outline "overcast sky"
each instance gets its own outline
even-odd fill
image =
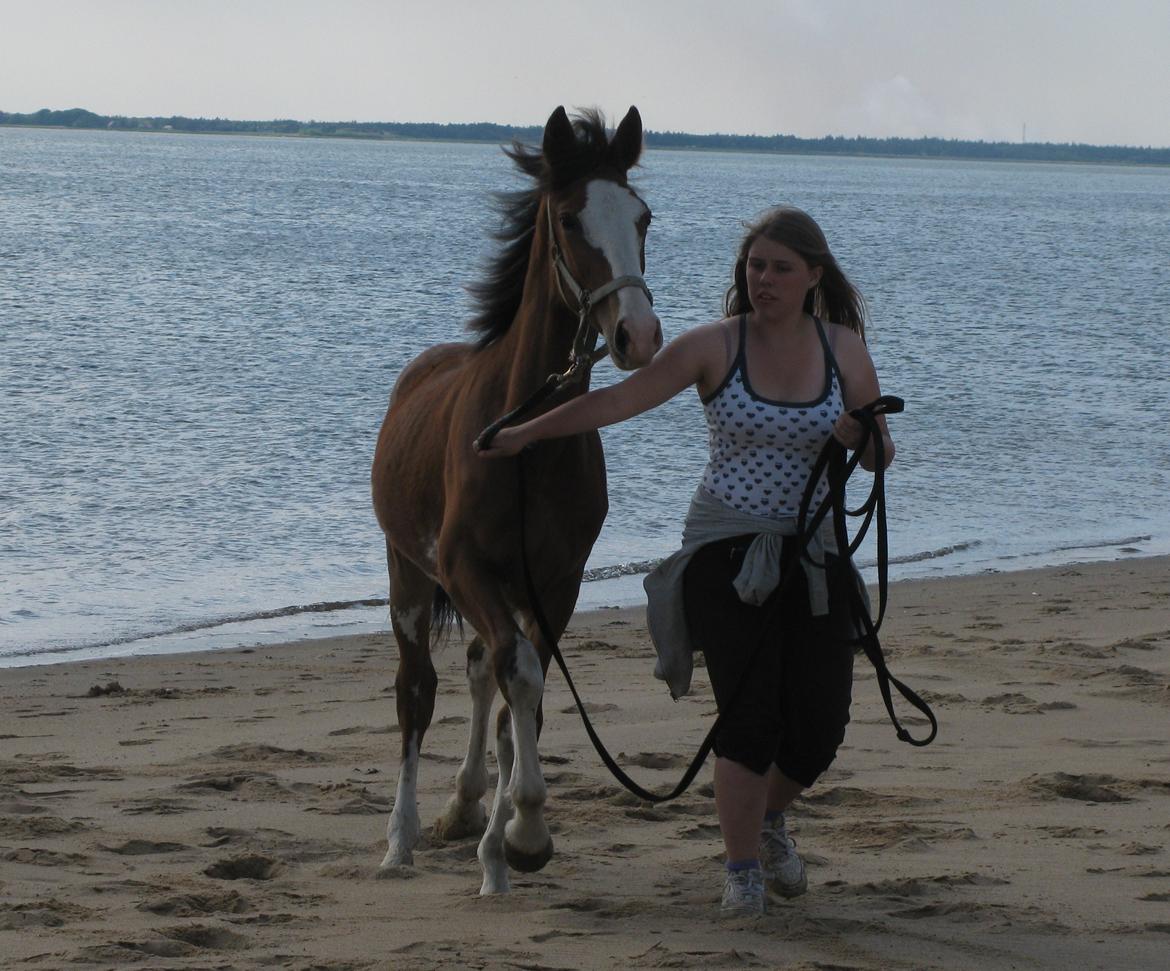
[[[82,107],[104,114],[383,121],[493,122],[541,125],[555,106],[598,105],[613,117],[636,103],[648,129],[795,135],[934,136],[1018,141],[1026,129],[1028,140],[1170,146],[1170,2],[1163,0],[683,0],[85,0],[0,0],[0,110],[19,112]]]

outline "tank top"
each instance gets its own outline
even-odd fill
[[[709,460],[703,476],[702,487],[717,499],[742,512],[772,518],[796,516],[812,467],[843,409],[842,378],[820,319],[813,317],[824,352],[825,382],[823,393],[815,401],[795,403],[775,401],[759,396],[751,387],[747,366],[746,314],[740,317],[738,352],[725,379],[712,394],[702,399],[709,431]],[[814,508],[827,491],[828,483],[823,477],[814,494]]]

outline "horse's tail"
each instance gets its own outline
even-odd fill
[[[441,586],[436,585],[432,603],[431,618],[432,644],[437,644],[445,640],[449,633],[453,622],[463,636],[463,618],[446,591]]]

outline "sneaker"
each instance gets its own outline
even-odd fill
[[[795,841],[788,835],[783,813],[770,825],[765,825],[761,835],[760,857],[763,874],[768,888],[783,897],[795,897],[807,892],[807,877],[804,862],[795,849]]]
[[[758,866],[745,869],[727,871],[721,905],[721,911],[724,916],[757,916],[765,913],[766,901],[763,872]]]

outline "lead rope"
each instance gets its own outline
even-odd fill
[[[848,584],[851,612],[862,631],[850,642],[862,648],[874,668],[885,707],[900,740],[918,747],[929,745],[937,735],[937,720],[929,706],[922,698],[889,671],[877,635],[885,615],[888,599],[888,541],[884,485],[885,453],[884,440],[876,420],[877,415],[901,413],[904,409],[902,398],[886,396],[850,413],[863,425],[863,441],[852,456],[846,459],[846,448],[831,438],[814,464],[798,515],[798,527],[801,535],[808,536],[818,528],[827,514],[832,511],[834,536],[840,557],[850,561],[876,517],[876,533],[879,604],[877,621],[871,618],[861,593],[856,584]],[[874,447],[874,477],[869,496],[856,510],[849,510],[846,503],[845,486],[870,441]],[[930,733],[923,739],[916,739],[901,725],[893,705],[891,685],[929,721]],[[809,522],[808,517],[813,488],[827,469],[829,493]],[[849,541],[846,518],[865,517],[853,542]],[[801,555],[815,566],[825,568],[827,564],[816,564],[805,547]]]
[[[827,515],[832,511],[839,556],[848,563],[876,517],[878,529],[879,618],[874,624],[856,583],[849,583],[851,611],[864,632],[852,642],[860,644],[876,671],[884,704],[900,740],[919,747],[929,744],[937,734],[937,721],[927,702],[889,672],[876,635],[887,605],[888,565],[884,487],[884,445],[875,415],[901,413],[905,402],[889,395],[850,413],[863,424],[863,442],[847,462],[845,448],[832,436],[822,449],[802,498],[799,522],[800,557],[794,558],[781,580],[760,637],[729,700],[717,716],[685,774],[669,793],[652,793],[633,780],[612,757],[593,726],[541,605],[529,567],[525,521],[526,501],[523,453],[517,454],[521,560],[527,595],[538,628],[569,687],[588,737],[605,766],[628,791],[650,803],[668,802],[685,792],[704,763],[727,711],[733,709],[765,640],[767,629],[782,600],[782,593],[801,568],[800,556],[811,562],[807,546]],[[870,440],[874,444],[875,474],[869,497],[857,510],[847,510],[845,486]],[[931,729],[926,739],[914,739],[895,716],[890,684],[928,719]],[[830,487],[809,522],[807,514],[820,476],[827,468]],[[853,543],[849,542],[845,517],[866,516]],[[501,419],[480,436],[485,448],[505,420]]]

